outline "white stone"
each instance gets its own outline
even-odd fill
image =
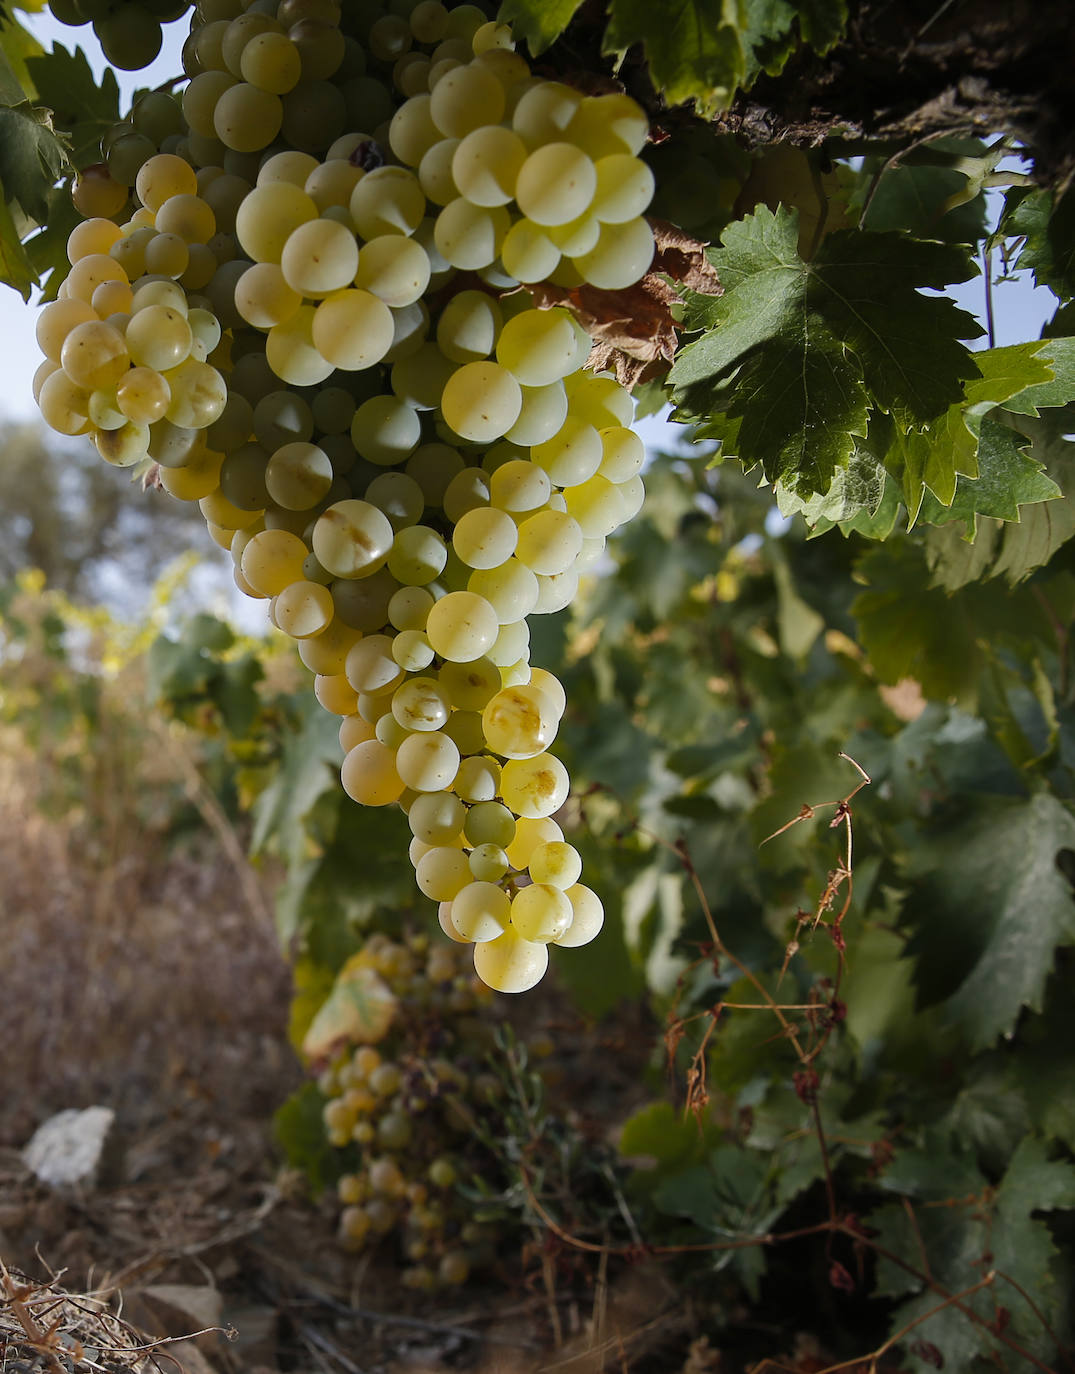
[[[43,1182],[55,1188],[90,1187],[94,1185],[106,1141],[116,1115],[111,1108],[95,1106],[83,1110],[68,1109],[55,1114],[39,1127],[23,1151],[23,1158],[28,1168]]]

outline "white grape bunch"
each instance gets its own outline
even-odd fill
[[[213,539],[231,552],[238,587],[268,602],[272,623],[295,640],[321,706],[341,717],[342,787],[361,805],[399,805],[409,818],[416,880],[450,939],[472,945],[476,973],[498,991],[521,992],[542,978],[552,945],[581,946],[600,931],[604,913],[555,817],[569,795],[569,775],[553,750],[566,699],[553,674],[530,664],[528,616],[564,609],[610,534],[642,506],[643,445],[632,429],[633,398],[612,376],[587,370],[592,341],[567,308],[537,309],[527,287],[542,281],[622,290],[648,271],[655,245],[645,216],[654,178],[639,154],[649,132],[644,111],[625,94],[591,96],[533,75],[504,27],[473,5],[366,5],[342,22],[337,0],[259,0],[244,11],[235,0],[205,0],[193,13],[180,114],[158,101],[109,134],[111,160],[75,190],[93,212],[70,236],[71,272],[38,323],[44,360],[34,386],[44,419],[62,434],[89,434],[108,462],[152,465],[153,480],[179,499],[198,500]]]

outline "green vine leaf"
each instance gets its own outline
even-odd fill
[[[539,4],[531,0],[503,0],[497,15],[498,23],[510,24],[518,37],[525,41],[532,55],[536,57],[546,50],[562,34],[583,0],[540,0]]]
[[[828,493],[835,471],[849,461],[857,436],[864,438],[873,406],[889,413],[899,432],[921,428],[963,399],[963,383],[979,375],[974,359],[958,339],[975,337],[982,331],[973,319],[947,299],[924,297],[916,287],[938,288],[968,278],[976,271],[964,248],[885,234],[841,230],[825,237],[814,260],[804,261],[797,252],[798,222],[795,212],[763,208],[729,226],[710,256],[725,291],[718,297],[686,292],[685,328],[704,332],[680,352],[670,373],[678,418],[690,420],[722,414],[737,422],[737,455],[745,464],[761,463],[766,476],[805,497]]]
[[[1075,296],[1075,191],[1069,187],[1057,201],[1052,190],[1035,190],[1027,194],[1021,189],[1009,192],[997,236],[1008,238],[1025,237],[1015,263],[1016,268],[1032,271],[1037,285],[1048,287],[1063,301]]]
[[[55,44],[50,52],[29,59],[27,65],[41,102],[52,110],[56,127],[66,131],[72,143],[71,160],[79,169],[98,160],[101,136],[120,120],[118,84],[112,71],[107,68],[98,86],[84,52],[78,46],[71,53],[60,44]]]
[[[54,130],[50,110],[24,102],[14,107],[0,107],[0,181],[8,198],[14,200],[28,216],[40,223],[46,219],[48,192],[67,164],[67,149]]]
[[[0,185],[0,281],[18,291],[25,301],[29,300],[32,287],[37,284],[38,278],[30,259],[20,241],[11,212],[3,195],[3,187]]]
[[[921,1004],[943,1001],[946,1018],[961,1030],[974,1050],[983,1049],[1013,1030],[1024,1007],[1041,1011],[1044,988],[1058,947],[1075,944],[1075,907],[1071,887],[1056,863],[1061,852],[1075,848],[1075,820],[1063,803],[1042,791],[1028,799],[984,802],[956,825],[923,838],[908,855],[908,872],[914,884],[910,906],[918,915],[918,926],[907,951],[919,961],[916,977]]]
[[[728,107],[747,70],[738,27],[739,13],[735,0],[679,0],[673,5],[654,6],[653,0],[611,0],[609,21],[604,40],[604,50],[609,53],[622,53],[636,43],[643,43],[653,82],[670,106],[694,101],[701,115],[709,117]]]

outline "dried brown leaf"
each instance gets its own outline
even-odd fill
[[[671,308],[679,299],[682,287],[708,294],[719,294],[721,289],[715,272],[704,255],[704,245],[666,221],[652,220],[656,249],[650,269],[639,282],[623,290],[609,291],[585,284],[572,289],[541,283],[530,288],[539,308],[567,306],[595,341],[588,365],[595,370],[612,370],[627,389],[663,374],[675,355],[678,344],[677,326]]]

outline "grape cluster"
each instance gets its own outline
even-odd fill
[[[375,1045],[349,1047],[320,1075],[319,1084],[328,1099],[323,1110],[327,1139],[339,1150],[357,1147],[358,1163],[338,1179],[340,1241],[355,1251],[393,1233],[397,1238],[409,1263],[401,1278],[406,1285],[425,1290],[463,1283],[472,1271],[491,1262],[493,1233],[489,1225],[474,1220],[472,1207],[455,1190],[475,1167],[489,1167],[473,1131],[475,1121],[495,1111],[499,1081],[480,1068],[493,1047],[492,1023],[480,1013],[490,994],[468,969],[457,948],[412,935],[399,941],[375,934],[356,958],[383,978],[397,999],[398,1015],[386,1038]]]
[[[644,214],[654,180],[638,154],[648,132],[644,112],[625,95],[588,96],[532,74],[506,29],[469,4],[450,10],[436,0],[357,4],[343,20],[334,0],[201,0],[183,56],[189,75],[179,113],[157,100],[111,134],[103,176],[83,179],[83,200],[104,188],[124,205],[98,211],[70,236],[71,273],[38,325],[45,358],[35,386],[44,419],[63,434],[90,433],[109,462],[156,461],[159,483],[180,499],[198,499],[213,538],[231,552],[240,589],[269,601],[272,623],[296,640],[322,706],[341,716],[342,786],[357,802],[407,811],[418,887],[440,905],[440,924],[452,940],[473,944],[477,974],[499,991],[524,991],[547,969],[550,944],[577,946],[595,937],[604,919],[600,899],[581,882],[581,860],[552,817],[569,795],[566,769],[550,750],[566,704],[558,681],[529,663],[528,615],[562,610],[612,531],[641,507],[643,445],[631,428],[633,400],[614,378],[586,370],[592,340],[566,308],[536,309],[526,286],[541,281],[622,289],[648,269],[654,241]]]
[[[90,23],[106,57],[111,64],[124,70],[137,70],[149,65],[159,54],[162,44],[162,24],[181,18],[190,9],[190,0],[50,0],[50,10],[59,21],[71,27],[78,27]]]

